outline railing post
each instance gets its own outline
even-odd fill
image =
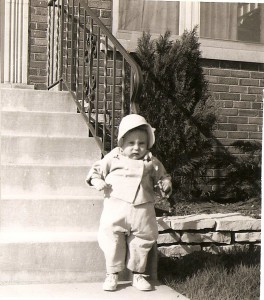
[[[0,83],[4,82],[4,57],[3,52],[4,54],[4,50],[5,34],[4,36],[5,30],[4,32],[5,24],[5,1],[1,0],[0,3],[0,53],[2,53],[2,55],[0,55]]]
[[[107,77],[107,61],[108,50],[107,52],[108,46],[108,38],[105,34],[105,43],[104,60],[104,86],[103,111],[104,116],[103,133],[103,149],[105,149],[106,145],[106,125],[107,119],[106,115],[107,111],[107,90],[108,86]]]
[[[116,88],[116,48],[114,45],[113,50],[113,78],[112,95],[112,108],[111,125],[111,149],[115,148],[114,147],[115,135],[115,104],[116,96],[115,92]]]
[[[95,115],[95,128],[96,136],[98,136],[98,116],[99,98],[99,76],[100,58],[100,37],[101,31],[99,26],[98,25],[97,42],[97,62],[96,81],[97,87],[96,92]]]
[[[77,6],[77,19],[76,23],[77,29],[76,46],[76,59],[75,63],[76,67],[75,78],[75,84],[76,96],[78,97],[79,79],[79,56],[80,48],[79,50],[80,42],[80,3],[78,3]]]
[[[85,106],[84,108],[85,102],[85,52],[86,34],[86,11],[84,11],[84,22],[83,39],[83,49],[82,62],[83,60],[82,69],[82,112],[86,111],[85,110]]]
[[[62,91],[62,85],[63,67],[63,48],[64,42],[63,44],[64,36],[64,0],[62,0],[61,5],[60,25],[60,55],[59,72],[59,81],[60,79],[59,87],[59,91]]]
[[[50,64],[51,62],[51,6],[48,6],[48,27],[47,31],[48,35],[47,48],[47,86],[50,86],[51,82],[52,84],[50,76],[51,70]]]
[[[74,41],[73,43],[74,37],[74,29],[73,31],[74,27],[74,0],[72,0],[72,11],[71,28],[71,66],[70,83],[71,90],[73,87],[73,75],[74,69],[73,64],[74,60],[73,53],[73,45]]]
[[[122,87],[121,104],[121,117],[124,117],[125,113],[125,60],[123,56],[122,63]]]
[[[65,70],[65,78],[67,82],[68,80],[68,67],[69,51],[68,42],[69,26],[69,0],[67,0],[66,9],[67,7],[66,14],[66,35],[65,39],[66,49],[66,53]]]
[[[56,19],[57,23],[56,24],[56,42],[55,59],[55,79],[56,83],[58,81],[59,73],[59,45],[60,41],[59,37],[60,33],[60,0],[58,0],[57,3],[57,8]]]

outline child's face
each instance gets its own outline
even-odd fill
[[[140,130],[135,129],[135,130],[128,132],[124,137],[122,148],[123,150],[123,155],[128,157],[131,159],[138,160],[143,158],[147,152],[148,142],[148,136],[146,131]]]

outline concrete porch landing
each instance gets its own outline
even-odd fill
[[[165,285],[161,285],[159,282],[155,282],[155,290],[146,292],[140,291],[131,286],[131,281],[121,281],[118,286],[118,290],[114,292],[107,292],[102,290],[102,282],[90,283],[76,283],[54,284],[45,284],[13,285],[4,285],[0,286],[0,299],[11,300],[32,300],[30,299],[39,300],[67,300],[83,300],[87,299],[91,300],[95,299],[108,300],[128,300],[132,299],[149,300],[189,300],[186,297],[178,293]]]

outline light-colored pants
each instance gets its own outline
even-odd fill
[[[106,261],[106,269],[107,273],[114,273],[122,271],[126,267],[132,271],[142,273],[145,271],[148,254],[158,237],[158,231],[154,206],[154,203],[147,203],[135,206],[124,201],[112,197],[104,199],[104,207],[100,222],[98,237],[99,246],[103,250]]]

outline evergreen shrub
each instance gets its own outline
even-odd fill
[[[155,155],[163,162],[167,170],[171,174],[174,188],[173,199],[186,201],[191,200],[213,200],[219,202],[229,202],[244,201],[254,199],[261,200],[261,144],[257,142],[243,141],[237,141],[230,146],[240,151],[234,156],[212,135],[216,120],[213,103],[208,90],[208,83],[205,78],[201,64],[201,54],[196,29],[195,27],[191,32],[185,31],[179,40],[171,41],[170,31],[156,39],[152,39],[150,34],[144,32],[138,43],[136,57],[142,69],[144,81],[142,95],[138,102],[140,112],[151,124],[156,130],[156,142],[152,150]],[[208,169],[221,169],[225,176],[208,177]]]
[[[165,167],[172,177],[174,192],[178,199],[186,200],[201,196],[205,190],[208,163],[211,159],[213,152],[211,135],[216,119],[213,106],[208,91],[208,84],[205,78],[201,64],[201,54],[196,29],[195,27],[191,32],[185,31],[178,41],[171,41],[170,31],[156,39],[152,39],[150,34],[144,32],[138,43],[136,54],[137,59],[142,68],[144,80],[143,89],[139,105],[140,112],[156,130],[156,142],[152,150],[154,154],[162,161]]]
[[[225,171],[222,177],[216,177],[211,180],[211,183],[218,186],[217,191],[209,192],[209,196],[214,198],[216,197],[222,202],[235,202],[255,199],[260,202],[261,198],[261,153],[262,147],[260,142],[254,141],[244,141],[238,140],[230,145],[237,150],[237,154],[232,156],[224,153],[214,157],[214,166],[217,168],[221,168]]]

